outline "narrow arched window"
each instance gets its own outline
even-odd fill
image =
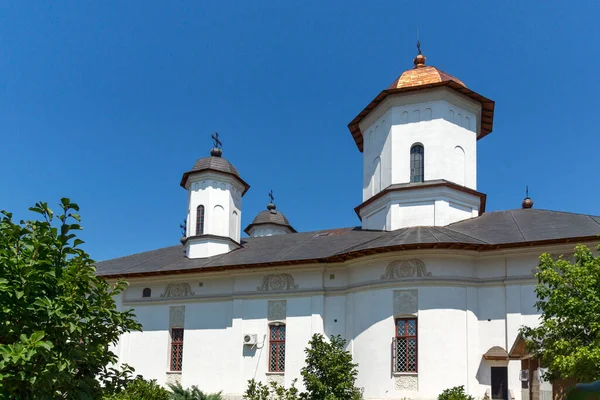
[[[423,182],[424,180],[424,147],[420,144],[416,144],[411,147],[410,154],[410,183]]]
[[[151,297],[151,289],[149,288],[144,288],[143,290],[142,297],[147,298],[147,297]]]
[[[205,210],[203,205],[199,205],[197,208],[196,223],[196,235],[202,235],[204,232],[204,212]]]

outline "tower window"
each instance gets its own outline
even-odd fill
[[[410,183],[423,182],[424,180],[424,147],[420,144],[416,144],[411,147],[410,154]]]
[[[143,291],[142,297],[146,298],[147,297],[151,297],[151,289],[149,288],[144,288]]]
[[[196,235],[202,235],[204,232],[204,212],[205,210],[203,205],[199,205],[197,208],[196,231]]]

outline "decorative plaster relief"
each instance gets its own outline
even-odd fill
[[[381,276],[381,280],[396,280],[411,277],[427,277],[432,275],[430,272],[426,272],[426,268],[424,263],[420,260],[416,259],[411,260],[393,261],[388,266],[384,275]]]
[[[394,377],[395,383],[395,389],[398,391],[418,391],[418,377],[414,375],[400,375]]]
[[[416,314],[418,311],[418,290],[395,290],[393,293],[393,309],[394,315],[399,316],[399,315]]]
[[[194,292],[192,292],[189,283],[179,283],[177,284],[168,284],[166,287],[164,293],[160,296],[164,298],[175,297],[182,297],[194,295]]]
[[[285,299],[280,301],[268,301],[268,321],[284,321],[286,318],[286,303]]]
[[[178,327],[184,327],[185,315],[185,306],[171,306],[169,309],[169,328]]]
[[[176,385],[177,383],[181,383],[181,372],[167,372],[166,377],[166,383],[167,385],[170,384]]]
[[[282,274],[271,274],[264,277],[261,285],[257,287],[257,290],[262,291],[284,291],[297,289],[299,287],[295,283],[293,277],[289,274],[284,273]]]
[[[274,382],[282,386],[284,385],[285,378],[283,374],[269,374],[268,376],[267,374],[267,379],[268,383],[270,383]]]

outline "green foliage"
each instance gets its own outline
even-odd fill
[[[139,376],[128,383],[125,389],[113,395],[104,397],[104,400],[171,400],[171,393],[156,383],[156,380],[146,380]]]
[[[332,336],[328,343],[322,334],[314,334],[309,343],[309,347],[305,350],[306,356],[306,365],[301,372],[305,388],[309,394],[308,398],[318,400],[353,400],[362,398],[361,391],[355,385],[357,373],[357,364],[353,363],[351,354],[344,350],[346,342],[339,336]]]
[[[256,381],[253,379],[249,381],[248,386],[243,398],[247,400],[295,400],[299,399],[299,395],[298,390],[295,386],[296,380],[294,380],[290,388],[286,388],[273,381],[268,385]]]
[[[174,400],[222,400],[221,393],[206,394],[200,390],[197,386],[193,386],[190,388],[183,388],[179,382],[175,384],[169,384],[169,388],[170,388],[172,392],[171,399]]]
[[[535,290],[537,298],[536,307],[541,313],[541,324],[537,328],[521,327],[521,334],[526,340],[528,349],[535,355],[542,357],[542,364],[549,368],[546,377],[550,380],[573,378],[580,382],[591,382],[600,379],[600,257],[595,257],[587,246],[580,245],[575,248],[575,260],[573,264],[562,258],[555,260],[548,254],[541,255],[536,275],[538,282]]]
[[[106,281],[95,276],[94,262],[79,246],[83,243],[74,232],[81,229],[78,205],[65,198],[60,202],[61,214],[55,215],[45,203],[38,203],[30,210],[40,215],[40,220],[13,222],[11,214],[3,210],[0,216],[0,396],[10,393],[10,398],[27,399],[63,398],[92,399],[102,398],[102,391],[110,393],[122,387],[131,374],[131,369],[118,370],[109,366],[118,360],[109,346],[116,344],[121,334],[142,328],[135,320],[132,311],[118,312],[113,298],[126,288],[126,282],[118,281],[111,287]]]
[[[438,394],[438,400],[474,400],[474,397],[466,393],[465,392],[464,386],[457,386],[452,388],[444,390],[439,396]]]
[[[325,336],[315,333],[309,343],[309,347],[305,349],[306,355],[306,365],[301,371],[306,392],[299,393],[295,386],[295,380],[289,390],[273,382],[268,386],[251,380],[243,399],[252,400],[358,400],[362,399],[362,393],[355,385],[357,373],[357,364],[353,363],[351,354],[344,350],[346,342],[339,336],[332,336],[330,341],[326,341]]]

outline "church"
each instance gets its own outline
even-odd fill
[[[172,246],[97,263],[97,274],[110,281],[124,277],[131,285],[116,299],[119,309],[133,308],[144,331],[124,335],[115,349],[121,362],[131,364],[139,374],[163,384],[179,382],[184,386],[198,385],[203,391],[222,392],[227,399],[241,399],[249,379],[290,385],[295,378],[300,382],[306,346],[313,333],[343,336],[358,368],[357,386],[361,388],[365,399],[435,399],[446,388],[462,385],[475,398],[529,400],[546,399],[553,394],[536,367],[531,367],[518,348],[520,326],[536,326],[539,316],[535,306],[535,269],[542,252],[569,257],[576,244],[596,245],[600,231],[600,217],[537,209],[527,196],[520,208],[486,213],[486,194],[477,191],[477,142],[492,133],[495,102],[467,87],[461,80],[427,64],[420,50],[411,67],[380,92],[348,125],[350,134],[363,157],[362,202],[354,208],[361,226],[299,233],[272,200],[246,227],[241,227],[242,201],[250,187],[238,170],[226,159],[215,135],[215,147],[182,175],[180,186],[189,193],[185,235]]]

